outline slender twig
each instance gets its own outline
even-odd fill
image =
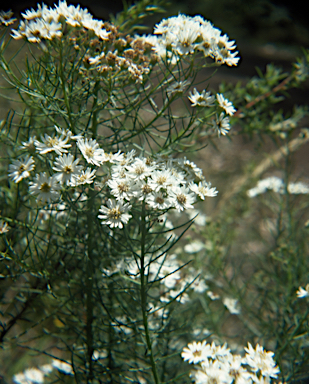
[[[263,100],[264,100],[277,92],[281,90],[284,90],[286,86],[293,78],[293,76],[291,75],[287,77],[284,80],[272,89],[269,91],[265,93],[260,95],[253,100],[248,103],[242,108],[236,111],[233,116],[235,117],[239,117],[239,116],[243,111],[245,109],[249,109],[255,105],[259,102]]]
[[[156,384],[160,384],[160,381],[158,373],[154,356],[148,323],[147,300],[147,278],[145,274],[145,258],[146,254],[145,250],[146,246],[146,236],[147,232],[146,221],[146,213],[145,204],[144,202],[142,207],[141,224],[140,222],[141,228],[140,227],[141,236],[141,260],[140,275],[141,283],[140,287],[141,291],[141,305],[143,321],[143,324],[145,332],[146,343],[148,355],[149,355],[152,369],[153,376]]]

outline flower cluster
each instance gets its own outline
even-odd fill
[[[234,41],[229,41],[228,35],[222,35],[220,30],[216,28],[208,21],[199,16],[192,17],[186,15],[180,14],[177,16],[168,18],[163,20],[155,26],[154,35],[150,35],[141,37],[136,37],[137,41],[143,40],[152,45],[155,52],[159,57],[171,59],[177,61],[180,56],[192,54],[198,52],[202,52],[205,57],[209,57],[215,60],[219,64],[226,64],[230,66],[237,65],[239,59],[237,51],[233,52],[235,49]]]
[[[183,349],[182,358],[190,363],[198,364],[198,369],[192,371],[191,375],[196,384],[208,384],[212,383],[223,384],[264,383],[270,383],[271,379],[277,378],[280,371],[273,358],[274,353],[265,351],[262,346],[256,344],[255,350],[249,342],[247,348],[244,348],[246,353],[244,357],[240,355],[232,354],[226,343],[222,346],[216,345],[213,341],[211,345],[204,340],[203,342],[193,342]]]
[[[165,211],[171,208],[175,208],[179,211],[192,208],[197,197],[203,200],[207,196],[213,197],[218,193],[215,188],[211,187],[211,183],[206,182],[201,169],[197,167],[194,163],[186,159],[160,158],[155,159],[140,157],[134,157],[133,151],[122,158],[119,156],[117,161],[112,165],[110,177],[107,184],[114,199],[109,199],[107,206],[102,205],[100,212],[99,218],[103,220],[101,224],[108,224],[111,228],[116,227],[122,228],[127,223],[131,216],[128,212],[131,210],[133,201],[144,201],[150,209]]]
[[[266,190],[271,190],[277,193],[284,194],[285,190],[284,182],[281,178],[275,177],[269,177],[265,179],[258,181],[257,186],[247,191],[247,195],[251,198],[264,193],[268,191]],[[289,183],[287,187],[288,193],[293,194],[309,194],[309,185],[301,182],[295,183]]]
[[[98,38],[104,40],[108,39],[109,33],[104,27],[104,23],[102,21],[94,19],[87,9],[81,9],[79,5],[67,5],[66,1],[58,1],[60,3],[53,8],[48,7],[44,3],[42,6],[38,5],[38,10],[31,9],[22,14],[24,20],[21,20],[18,30],[12,30],[12,37],[15,39],[20,39],[24,38],[33,43],[39,43],[43,40],[51,40],[62,36],[64,27],[66,25],[77,28],[83,28],[86,30],[92,31]]]
[[[78,51],[82,49],[83,62],[85,65],[81,67],[81,73],[86,77],[88,70],[96,70],[103,75],[110,73],[117,73],[118,77],[121,71],[137,82],[143,82],[143,74],[148,74],[150,70],[151,62],[156,62],[155,54],[151,52],[151,48],[149,44],[132,44],[133,37],[122,35],[115,26],[110,23],[95,19],[87,9],[80,8],[80,5],[67,5],[66,1],[59,1],[59,4],[53,8],[49,7],[44,4],[36,10],[31,9],[22,14],[24,20],[21,20],[18,29],[11,32],[14,39],[25,39],[32,43],[39,43],[46,51],[46,46],[42,44],[57,38],[60,39],[65,35],[70,34],[70,38],[65,40]],[[78,36],[83,35],[86,39],[82,40],[82,47]]]
[[[179,212],[192,207],[197,198],[204,200],[206,196],[216,196],[218,192],[205,179],[200,168],[194,163],[186,159],[135,157],[135,150],[126,154],[119,152],[110,155],[104,151],[96,140],[79,135],[75,136],[68,130],[63,130],[55,125],[56,135],[50,136],[46,134],[41,137],[41,141],[31,137],[28,142],[23,143],[22,149],[28,149],[30,141],[34,144],[36,154],[52,156],[53,164],[48,174],[45,170],[36,174],[29,184],[29,193],[36,196],[38,201],[50,203],[61,200],[61,190],[68,188],[75,188],[79,186],[92,184],[96,176],[96,168],[104,167],[102,170],[105,175],[105,184],[98,184],[102,191],[107,187],[111,196],[106,205],[101,205],[99,217],[104,224],[114,227],[122,228],[132,216],[129,212],[133,203],[144,201],[149,209],[164,211],[175,207]],[[9,167],[9,176],[16,184],[24,179],[29,178],[36,165],[34,157],[29,155],[22,160],[14,160]],[[77,159],[67,149],[80,150]],[[80,161],[85,165],[79,165]],[[56,159],[54,154],[59,155]],[[86,164],[90,166],[85,169]]]
[[[67,375],[74,375],[72,365],[66,362],[57,359],[53,359],[51,364],[45,364],[36,368],[35,367],[26,369],[25,371],[18,373],[13,376],[13,382],[17,384],[43,384],[45,380],[45,376],[49,376],[55,368],[57,371]]]

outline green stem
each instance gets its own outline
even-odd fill
[[[94,88],[93,92],[93,96],[94,100],[93,99],[92,114],[92,124],[91,129],[93,134],[93,138],[96,138],[97,134],[98,118],[98,114],[99,110],[97,109],[98,95],[98,94],[100,83],[101,82],[97,81]]]
[[[66,85],[66,81],[63,68],[64,67],[63,58],[63,50],[62,41],[60,41],[60,47],[59,51],[60,55],[60,75],[61,83],[63,94],[64,100],[68,115],[68,117],[70,125],[70,130],[74,133],[76,133],[74,128],[72,119],[71,110],[69,99],[67,94]]]
[[[89,191],[87,213],[87,228],[88,232],[87,247],[87,260],[86,273],[87,271],[86,279],[86,293],[87,297],[86,302],[87,312],[86,329],[87,351],[88,368],[87,383],[92,383],[94,377],[93,372],[93,362],[92,358],[94,349],[93,346],[93,333],[92,326],[94,317],[93,314],[93,309],[94,305],[93,300],[93,286],[94,268],[93,239],[93,205],[94,201],[93,192],[95,191]]]
[[[160,382],[155,360],[153,352],[152,345],[148,323],[147,300],[147,282],[145,274],[145,259],[146,253],[145,255],[146,237],[147,232],[146,223],[146,214],[145,203],[143,203],[141,219],[141,274],[140,272],[141,280],[141,305],[142,311],[143,323],[145,334],[147,349],[151,364],[153,376],[156,384],[159,384]]]

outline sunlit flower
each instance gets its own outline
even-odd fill
[[[23,141],[21,147],[20,145],[20,149],[26,149],[30,152],[34,152],[36,147],[35,146],[36,136],[31,136],[33,137],[29,137],[28,141]]]
[[[175,51],[180,55],[186,55],[194,53],[194,50],[196,45],[195,43],[199,35],[199,31],[198,30],[188,26],[183,28],[179,29],[179,32],[172,43],[172,46],[174,50]]]
[[[194,192],[203,200],[206,198],[204,197],[213,197],[217,196],[218,192],[215,187],[211,188],[211,183],[209,182],[208,184],[206,181],[202,181],[197,185],[194,183],[190,183],[189,186],[190,190]]]
[[[175,178],[170,169],[162,169],[164,170],[157,169],[152,172],[151,177],[148,182],[151,187],[152,187],[154,191],[158,192],[161,189],[166,189],[178,185],[176,178]]]
[[[19,183],[21,180],[30,176],[30,172],[35,168],[34,161],[33,157],[28,155],[23,161],[18,160],[14,160],[12,161],[13,163],[9,165],[9,170],[8,168],[9,176],[15,183]]]
[[[55,151],[58,155],[62,155],[64,153],[68,153],[67,148],[71,147],[71,144],[68,143],[70,137],[63,134],[59,136],[54,136],[52,137],[46,134],[43,135],[45,136],[41,136],[42,143],[37,140],[34,141],[34,145],[36,146],[37,151],[41,154],[45,154],[49,152]]]
[[[225,306],[231,314],[240,314],[240,309],[238,300],[233,298],[225,297],[222,301]]]
[[[195,382],[198,384],[230,384],[232,381],[230,376],[226,369],[222,369],[222,364],[219,360],[209,361],[207,360],[201,363],[201,365],[202,369],[197,371],[195,375]]]
[[[105,161],[104,154],[104,150],[100,148],[98,143],[94,139],[90,139],[84,138],[86,139],[82,139],[78,140],[77,145],[87,162],[94,165],[99,166]]]
[[[254,372],[259,371],[261,372],[262,376],[270,377],[273,378],[277,378],[280,371],[273,359],[274,353],[270,351],[268,352],[263,349],[263,347],[258,344],[256,345],[255,350],[249,342],[248,344],[248,348],[245,348],[246,354],[245,358],[245,362],[249,365]]]
[[[54,359],[53,358],[52,365],[53,367],[57,369],[61,372],[65,374],[72,375],[74,375],[74,371],[73,370],[72,365],[66,362]]]
[[[195,195],[193,195],[187,187],[175,187],[169,191],[170,196],[169,199],[171,205],[176,208],[179,212],[185,210],[183,209],[193,208],[193,205],[192,205],[195,201]]]
[[[212,96],[210,91],[203,90],[202,93],[199,93],[195,87],[192,94],[191,91],[188,97],[192,104],[190,105],[193,107],[197,106],[206,107],[206,106],[209,107],[214,105],[214,101],[215,97],[213,94]]]
[[[151,208],[156,209],[164,210],[172,206],[169,200],[167,195],[161,191],[157,191],[159,192],[154,192],[150,194],[146,197],[146,202]]]
[[[229,131],[230,129],[229,117],[225,117],[224,112],[221,112],[220,116],[218,118],[217,114],[216,117],[215,121],[213,123],[213,128],[218,132],[218,136],[223,135],[225,136]]]
[[[305,288],[299,287],[296,293],[298,298],[304,298],[309,296],[309,284],[307,284]]]
[[[133,207],[127,203],[123,205],[123,202],[109,199],[107,203],[107,207],[102,205],[98,212],[103,213],[99,215],[98,214],[98,218],[103,220],[102,223],[110,226],[110,228],[115,228],[119,227],[120,229],[123,228],[123,224],[126,224],[132,216],[127,212]]]
[[[207,343],[205,339],[204,341],[200,342],[195,342],[189,343],[187,347],[184,348],[182,353],[181,354],[182,358],[190,363],[196,364],[205,360],[205,355],[204,355],[206,350],[209,349],[209,345]]]
[[[131,198],[134,194],[134,185],[132,179],[126,177],[124,178],[117,178],[108,180],[107,185],[111,188],[111,192],[114,197],[118,200],[124,200],[122,199],[130,200]]]
[[[58,181],[59,180],[62,184],[67,184],[68,186],[71,180],[74,175],[76,176],[81,172],[82,166],[78,166],[79,159],[74,160],[74,156],[70,154],[66,155],[65,153],[63,156],[60,156],[55,160],[53,169],[57,172],[55,175]]]
[[[167,89],[166,91],[168,96],[170,97],[171,96],[174,94],[181,93],[185,90],[189,83],[187,82],[189,81],[176,81],[170,85]]]
[[[95,169],[92,170],[89,166],[86,170],[82,170],[79,174],[72,174],[72,177],[70,182],[69,185],[75,187],[79,185],[88,184],[92,184],[94,180],[96,171]]]
[[[29,384],[29,383],[26,378],[23,372],[22,372],[15,374],[13,377],[13,382],[17,384]]]
[[[128,176],[134,180],[135,181],[141,180],[150,175],[153,171],[155,169],[155,165],[147,164],[147,160],[145,157],[144,159],[136,158],[134,162],[127,166],[126,168],[128,172]]]
[[[236,110],[231,102],[227,99],[221,94],[216,94],[217,100],[221,108],[223,108],[228,115],[233,115],[236,111]]]
[[[44,382],[44,373],[40,370],[36,368],[29,368],[24,371],[24,375],[27,383],[40,384]]]
[[[29,189],[30,193],[37,196],[37,201],[47,202],[49,203],[58,199],[60,195],[58,190],[62,188],[55,176],[48,177],[45,172],[36,175],[35,181],[29,183]]]

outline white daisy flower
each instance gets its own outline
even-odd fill
[[[70,137],[62,134],[59,136],[54,136],[52,137],[46,134],[43,135],[45,136],[41,136],[42,143],[37,140],[34,141],[34,145],[36,146],[36,150],[41,154],[45,154],[49,152],[55,151],[58,155],[62,155],[64,153],[68,153],[67,148],[71,147],[71,144],[68,143]]]
[[[223,299],[223,303],[224,305],[228,310],[231,314],[240,314],[241,311],[240,310],[239,304],[237,299],[226,297],[224,298]]]
[[[172,299],[174,299],[180,303],[183,304],[184,304],[191,300],[190,299],[189,295],[185,292],[183,292],[183,287],[179,288],[181,289],[175,290],[171,290],[170,289],[169,294]]]
[[[189,28],[183,28],[179,30],[177,35],[173,35],[175,36],[174,42],[173,40],[172,45],[173,50],[177,52],[180,55],[186,55],[194,53],[194,50],[196,45],[195,43],[199,36],[199,32],[197,29],[191,28],[187,27]]]
[[[124,153],[121,153],[120,149],[117,153],[104,153],[104,161],[107,161],[113,164],[122,162],[123,160],[124,162]]]
[[[188,81],[177,81],[168,87],[166,91],[168,96],[170,97],[174,94],[179,93],[183,93],[185,89],[188,85],[189,84]]]
[[[221,49],[217,49],[217,47],[216,47],[214,48],[213,49],[212,55],[215,59],[216,63],[221,64],[226,64],[229,66],[236,66],[241,58],[235,56],[240,52],[236,51],[232,53],[229,50],[225,48]]]
[[[216,115],[216,119],[213,123],[213,128],[218,132],[218,136],[223,135],[225,136],[229,131],[230,129],[229,118],[227,117],[225,117],[224,112],[221,112],[220,116]]]
[[[191,177],[192,175],[194,179],[197,178],[201,180],[203,180],[204,179],[202,169],[201,169],[193,162],[184,157],[183,159],[178,159],[178,163]],[[188,176],[186,178],[188,181]]]
[[[118,179],[119,178],[115,179],[112,179],[108,180],[107,185],[111,188],[111,192],[114,197],[118,200],[124,200],[122,199],[130,200],[134,193],[132,180],[128,178]]]
[[[189,185],[190,190],[197,194],[203,201],[207,196],[209,197],[213,197],[217,196],[218,192],[215,187],[211,188],[211,184],[210,182],[208,183],[205,181],[201,181],[197,186],[195,183],[191,182]]]
[[[47,9],[47,6],[44,4],[42,4],[42,7],[39,3],[38,6],[37,4],[38,8],[37,10],[34,10],[32,7],[31,10],[26,10],[25,13],[21,13],[24,19],[30,20],[38,18],[41,18],[42,16],[43,11]]]
[[[76,175],[80,173],[82,169],[82,166],[78,166],[79,159],[74,160],[74,156],[70,154],[66,155],[65,153],[63,156],[60,156],[55,160],[53,170],[57,171],[56,178],[62,183],[60,184],[65,184],[69,185],[70,182],[74,174]]]
[[[54,359],[53,358],[52,365],[53,367],[57,369],[61,372],[65,374],[72,375],[74,375],[74,371],[73,370],[72,365],[66,362]]]
[[[146,197],[146,202],[151,208],[156,209],[164,210],[170,208],[171,206],[171,204],[168,198],[162,191],[158,191],[151,194]]]
[[[231,102],[227,99],[221,94],[216,94],[217,100],[221,108],[223,108],[228,115],[232,116],[236,111],[236,110]]]
[[[309,284],[307,284],[305,288],[305,289],[301,287],[299,287],[296,293],[298,298],[304,298],[309,296]]]
[[[9,165],[9,169],[8,170],[9,174],[8,175],[15,183],[19,183],[21,180],[30,176],[30,172],[35,168],[34,161],[33,157],[28,155],[23,161],[17,160],[13,160],[13,163]]]
[[[176,208],[179,212],[183,211],[184,209],[193,208],[193,205],[192,205],[195,201],[195,195],[193,195],[187,187],[176,187],[174,188],[169,190],[169,201],[171,205],[172,206]]]
[[[220,346],[221,345],[216,345],[215,342],[212,342],[211,346],[210,344],[210,349],[207,350],[207,357],[209,357],[213,359],[217,359],[218,357],[223,358],[221,357],[226,357],[230,355],[230,349],[228,348],[226,342],[224,345]]]
[[[193,292],[202,293],[204,292],[209,288],[207,284],[206,284],[204,279],[199,278],[197,279],[196,279],[190,287],[191,288],[195,291]]]
[[[226,370],[222,369],[222,364],[219,360],[211,361],[206,360],[201,364],[203,369],[196,371],[195,375],[195,379],[196,383],[209,383],[224,384],[228,384],[232,382],[232,380],[229,374]]]
[[[132,216],[127,212],[133,207],[127,203],[123,204],[123,202],[109,199],[107,203],[107,207],[102,205],[99,211],[103,214],[98,215],[98,218],[103,220],[102,223],[110,226],[110,228],[115,228],[119,227],[120,229],[123,228],[123,224],[126,224]]]
[[[190,92],[188,99],[191,101],[192,105],[191,104],[192,107],[199,106],[206,107],[206,106],[210,107],[214,105],[214,101],[215,97],[213,94],[212,96],[210,91],[203,90],[202,93],[199,93],[194,87],[193,93]]]
[[[69,139],[78,140],[79,140],[83,138],[83,136],[78,134],[79,135],[74,135],[73,132],[68,129],[66,129],[59,127],[56,125],[54,126],[56,130],[61,136],[66,137],[66,135]]]
[[[94,180],[96,171],[95,168],[93,171],[89,166],[86,170],[82,170],[79,174],[72,174],[72,176],[71,180],[69,184],[70,186],[74,187],[85,184],[92,184]]]
[[[163,170],[156,170],[152,172],[151,177],[148,181],[149,185],[153,188],[153,190],[157,192],[161,189],[165,189],[178,185],[176,179],[172,173],[169,169],[165,169]]]
[[[20,149],[25,149],[29,151],[30,152],[34,152],[36,147],[35,146],[36,136],[31,136],[33,137],[29,137],[28,141],[23,141],[21,147],[20,145]]]
[[[277,378],[280,371],[273,359],[274,353],[270,351],[264,351],[263,347],[258,344],[256,345],[255,350],[249,342],[248,344],[248,348],[245,348],[246,354],[244,360],[251,368],[255,372],[260,371],[262,376],[270,377],[273,378]]]
[[[88,163],[93,164],[99,167],[105,161],[104,154],[104,150],[100,148],[98,143],[94,139],[90,139],[84,138],[86,139],[82,139],[78,140],[77,145],[84,157]]]
[[[191,363],[196,364],[201,362],[205,360],[205,352],[210,348],[209,344],[207,344],[206,340],[205,340],[201,342],[197,342],[189,343],[187,347],[184,348],[181,354],[182,358],[186,361],[191,364]]]
[[[153,189],[148,183],[146,180],[142,180],[133,185],[132,194],[137,198],[140,200],[143,200],[153,193]]]
[[[47,202],[49,203],[58,199],[60,195],[58,191],[61,189],[61,186],[55,176],[55,175],[51,177],[47,176],[45,172],[36,175],[35,181],[29,183],[29,189],[30,193],[34,195],[38,195],[37,198],[38,201]]]
[[[31,383],[40,384],[44,382],[44,373],[40,370],[36,368],[29,368],[24,371],[24,375],[27,383]]]
[[[128,177],[132,178],[132,180],[136,181],[141,180],[148,176],[150,176],[156,167],[155,165],[151,165],[147,164],[147,160],[146,158],[140,159],[141,158],[136,158],[134,162],[127,166],[126,168],[128,172]]]

